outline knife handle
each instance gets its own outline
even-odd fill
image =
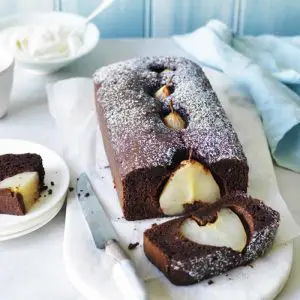
[[[105,249],[106,253],[112,257],[116,262],[113,268],[113,272],[114,280],[126,299],[135,300],[146,300],[148,299],[146,290],[143,281],[139,277],[135,269],[133,264],[120,246],[117,241],[113,240],[106,241]]]

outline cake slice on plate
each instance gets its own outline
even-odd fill
[[[39,155],[27,153],[25,154],[6,154],[0,156],[0,214],[23,215],[27,213],[40,197],[40,193],[44,185],[44,177],[45,173],[43,165],[42,159]]]
[[[161,270],[171,282],[177,285],[189,285],[211,277],[219,275],[239,266],[248,264],[264,254],[273,244],[279,224],[280,214],[264,204],[260,200],[254,199],[241,192],[237,192],[225,197],[211,206],[194,213],[164,223],[160,225],[155,225],[144,232],[144,251],[149,260]]]

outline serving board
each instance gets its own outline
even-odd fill
[[[134,250],[127,252],[134,262],[141,277],[145,280],[150,299],[178,299],[182,300],[207,299],[224,300],[235,299],[246,300],[273,299],[281,291],[289,275],[292,263],[293,253],[291,238],[294,237],[293,222],[289,223],[289,214],[279,192],[270,155],[259,117],[254,108],[244,95],[237,90],[224,75],[211,70],[207,69],[205,71],[218,95],[227,114],[239,136],[247,157],[250,169],[249,180],[249,192],[252,196],[263,199],[265,203],[280,211],[283,218],[274,247],[268,254],[248,266],[238,268],[226,274],[213,278],[213,282],[206,281],[187,287],[177,287],[171,284],[145,257],[143,253],[142,242],[143,231],[154,223],[163,222],[167,219],[160,219],[131,222],[124,220],[112,181],[111,175],[100,134],[96,133],[96,139],[91,135],[84,141],[80,139],[80,146],[85,145],[86,156],[94,158],[92,154],[96,148],[97,157],[94,162],[89,161],[89,174],[101,201],[112,220],[124,249],[128,247],[129,243],[139,242],[139,246]],[[67,205],[64,247],[64,260],[68,276],[76,288],[88,299],[123,299],[112,278],[112,261],[103,251],[96,249],[92,237],[82,213],[75,193],[71,193]],[[90,122],[86,125],[90,132],[91,128],[96,122]],[[83,133],[84,128],[80,128]]]

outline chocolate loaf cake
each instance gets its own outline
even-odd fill
[[[172,220],[148,229],[144,234],[144,251],[149,260],[162,271],[171,282],[177,285],[189,285],[223,273],[242,265],[246,265],[265,253],[272,246],[279,224],[279,214],[259,201],[248,196],[241,192],[237,192],[226,196],[221,200],[210,206],[192,214]]]
[[[32,206],[39,197],[41,191],[44,186],[44,179],[45,173],[41,157],[36,154],[25,153],[27,154],[6,154],[0,156],[0,214],[24,215]]]
[[[197,209],[218,200],[221,196],[236,190],[246,191],[248,183],[248,164],[241,145],[236,134],[206,76],[200,67],[191,61],[184,58],[170,57],[146,57],[121,62],[99,69],[94,76],[96,106],[101,131],[106,152],[110,165],[115,185],[126,219],[133,220],[180,214]]]

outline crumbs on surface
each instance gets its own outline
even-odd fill
[[[85,193],[84,197],[86,197],[86,198],[90,196],[90,194],[89,193]]]
[[[128,245],[128,249],[131,250],[135,249],[139,244],[139,242],[135,242],[137,243],[131,243]]]
[[[69,187],[68,191],[69,189],[69,193],[70,192],[74,191],[74,188],[73,187]]]
[[[50,182],[51,186],[54,186],[56,184],[52,181]]]
[[[208,283],[208,285],[211,285],[215,282],[213,280],[209,280]]]
[[[51,195],[53,192],[53,190],[51,189],[48,190],[48,195]]]

